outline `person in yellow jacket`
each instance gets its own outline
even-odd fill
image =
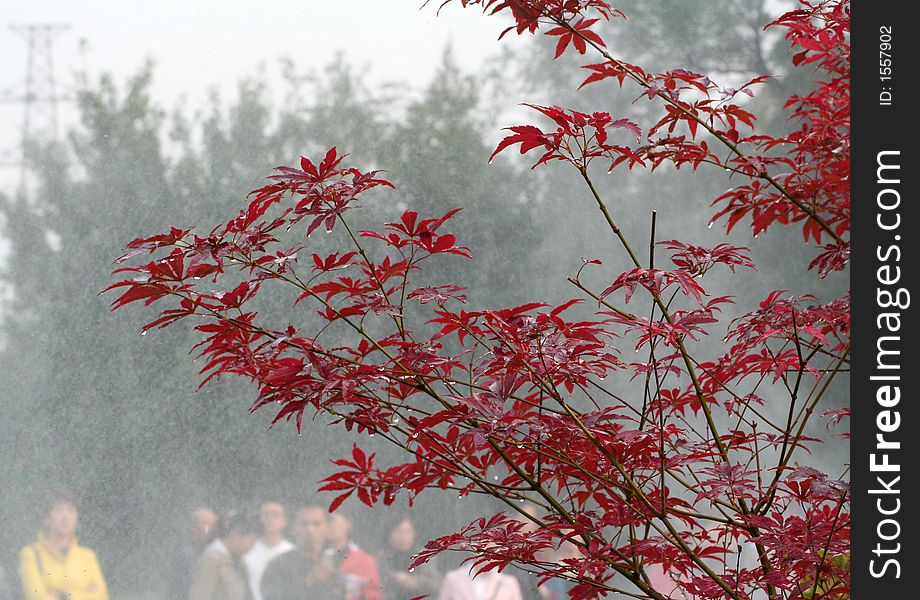
[[[27,600],[109,600],[108,591],[100,568],[94,552],[90,549],[79,545],[75,536],[78,519],[78,511],[73,497],[67,493],[61,493],[51,498],[45,518],[43,530],[39,532],[36,543],[25,546],[20,553],[20,572],[23,596]]]

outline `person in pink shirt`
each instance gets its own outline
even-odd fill
[[[340,508],[329,516],[328,541],[329,546],[336,554],[339,566],[339,571],[345,576],[346,594],[346,600],[383,600],[383,591],[376,561],[371,555],[361,549],[351,541],[352,519]]]
[[[646,568],[650,583],[655,590],[668,598],[676,600],[687,600],[688,596],[683,591],[678,588],[678,584],[664,568],[660,565],[649,565]]]
[[[522,592],[517,578],[511,575],[494,571],[490,571],[473,576],[468,567],[462,567],[448,572],[445,577],[437,600],[522,600]]]

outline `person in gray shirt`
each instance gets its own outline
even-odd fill
[[[345,600],[345,581],[343,575],[336,569],[334,551],[326,547],[328,520],[327,512],[324,507],[314,504],[305,504],[298,509],[292,525],[292,532],[296,548],[273,559],[269,562],[262,577],[261,588],[263,600]]]

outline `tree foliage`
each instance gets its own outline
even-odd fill
[[[202,336],[196,348],[204,381],[240,375],[258,388],[252,411],[264,409],[302,429],[305,415],[324,413],[349,430],[376,436],[403,450],[402,460],[388,465],[356,444],[321,488],[335,493],[330,510],[353,495],[367,505],[408,502],[429,489],[490,495],[509,509],[428,543],[417,564],[449,549],[465,552],[477,570],[523,565],[541,577],[573,580],[572,598],[593,598],[614,591],[661,600],[676,590],[698,598],[848,598],[849,488],[845,481],[809,465],[802,451],[820,441],[805,434],[808,423],[826,407],[831,382],[849,363],[848,296],[828,302],[775,290],[728,324],[720,316],[733,297],[706,289],[710,271],[753,268],[747,249],[725,242],[709,249],[686,240],[649,241],[649,258],[643,260],[592,179],[599,170],[716,169],[731,173],[736,185],[716,198],[713,221],[759,233],[781,225],[798,227],[805,243],[820,247],[810,267],[821,277],[845,269],[848,261],[849,3],[840,0],[808,1],[772,23],[797,51],[792,62],[818,70],[822,80],[812,93],[791,98],[793,133],[775,136],[759,131],[745,100],[763,84],[762,77],[731,86],[685,68],[658,72],[624,61],[609,50],[596,25],[626,16],[603,0],[459,0],[513,20],[504,34],[544,34],[554,39],[557,56],[574,53],[592,57],[584,67],[584,86],[603,81],[635,89],[654,117],[643,125],[614,115],[533,104],[542,124],[514,125],[492,155],[512,149],[534,156],[534,168],[552,160],[571,165],[626,258],[627,269],[604,273],[605,288],[593,289],[582,274],[605,267],[589,257],[571,280],[582,295],[562,303],[530,302],[500,309],[464,308],[467,292],[456,281],[418,282],[431,263],[466,260],[472,252],[450,229],[464,216],[455,210],[428,216],[410,208],[380,227],[356,227],[353,209],[381,199],[392,185],[380,171],[352,167],[338,148],[275,170],[238,214],[209,230],[179,227],[131,241],[120,259],[113,306],[158,304],[144,332],[186,322]],[[707,357],[697,343],[720,324],[727,327],[719,353]],[[292,307],[278,319],[259,311],[261,297],[286,297]],[[332,252],[314,246],[317,231],[334,234]],[[577,552],[562,561],[545,557],[567,545]],[[779,407],[765,405],[766,389],[785,398]],[[668,573],[668,582],[651,577],[653,567]],[[535,515],[522,508],[526,500],[539,508]]]
[[[271,417],[242,418],[250,389],[242,383],[229,381],[195,392],[196,364],[182,360],[195,336],[178,330],[142,337],[130,323],[113,317],[98,292],[108,278],[112,240],[136,238],[151,222],[168,223],[178,212],[199,222],[214,223],[274,165],[290,154],[312,151],[336,138],[362,148],[361,158],[396,172],[405,158],[392,152],[428,123],[462,123],[464,136],[455,138],[453,129],[439,134],[447,153],[483,186],[461,186],[458,174],[433,172],[423,183],[450,195],[427,196],[427,188],[418,190],[413,201],[431,208],[461,203],[498,216],[504,207],[484,203],[485,187],[510,196],[526,189],[515,167],[486,168],[483,123],[474,118],[480,83],[447,63],[403,116],[386,96],[372,94],[363,83],[368,74],[340,58],[310,77],[288,70],[291,104],[273,106],[268,85],[256,78],[243,81],[235,98],[210,97],[200,109],[163,110],[151,97],[152,68],[148,66],[121,86],[107,76],[86,85],[77,97],[81,123],[71,132],[67,143],[38,149],[31,164],[38,184],[34,197],[0,197],[4,235],[11,248],[0,278],[13,291],[3,302],[0,324],[0,368],[8,375],[0,389],[0,417],[6,425],[0,448],[9,459],[0,468],[0,479],[8,483],[0,493],[0,505],[11,524],[0,535],[1,547],[11,550],[31,541],[38,523],[33,507],[47,485],[70,485],[79,496],[85,540],[97,550],[115,593],[159,589],[170,549],[184,534],[185,512],[200,504],[230,509],[269,496],[292,499],[330,470],[319,451],[346,451],[350,440],[323,428],[291,445],[281,431],[266,433]],[[527,243],[480,228],[476,231],[478,247],[511,256]],[[509,290],[497,285],[498,272],[474,274],[482,281],[480,302],[508,298]],[[262,309],[277,314],[289,307],[283,300],[266,299]],[[331,248],[332,241],[323,232],[311,238],[318,247]],[[385,207],[381,214],[399,215],[398,207]],[[126,522],[134,535],[124,535]]]

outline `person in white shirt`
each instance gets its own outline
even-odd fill
[[[255,543],[252,548],[243,558],[252,595],[253,600],[262,600],[261,589],[261,582],[262,576],[269,562],[276,557],[296,548],[293,543],[283,537],[288,524],[284,505],[279,502],[270,500],[262,502],[259,513],[262,529],[262,535]]]

